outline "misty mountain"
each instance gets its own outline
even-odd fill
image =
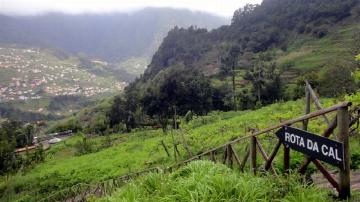
[[[130,13],[88,14],[73,15],[57,13],[51,13],[34,16],[8,16],[0,15],[0,44],[4,45],[11,44],[17,44],[34,47],[51,48],[61,49],[72,54],[83,53],[91,57],[95,57],[114,62],[118,62],[133,57],[151,57],[158,47],[164,37],[170,29],[176,26],[183,27],[188,27],[192,25],[199,27],[211,29],[219,27],[221,25],[229,23],[229,19],[224,18],[205,13],[183,10],[167,8],[145,8],[145,9]]]

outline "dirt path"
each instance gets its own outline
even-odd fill
[[[312,175],[312,178],[314,182],[314,184],[320,187],[328,188],[333,189],[333,188],[326,178],[323,177],[321,173],[316,173]],[[360,171],[352,171],[351,174],[350,178],[351,184],[351,189],[355,191],[360,191]],[[338,180],[338,172],[336,171],[331,172],[331,174],[334,178],[334,179]]]

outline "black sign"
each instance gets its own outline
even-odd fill
[[[314,158],[328,163],[342,168],[344,164],[344,151],[343,144],[337,141],[332,140],[321,136],[310,133],[306,131],[291,127],[287,126],[284,126],[276,132],[277,137],[287,146],[295,150]]]

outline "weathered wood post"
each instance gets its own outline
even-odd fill
[[[350,197],[350,163],[349,142],[349,116],[348,107],[343,107],[339,109],[338,108],[337,123],[338,121],[339,133],[339,141],[343,143],[344,147],[344,167],[340,168],[339,181],[339,198],[342,199],[346,199]]]
[[[241,162],[240,171],[243,172],[244,172],[244,168],[247,161],[249,157],[250,153],[250,148],[249,150],[248,145],[245,150],[245,156],[243,158]]]
[[[305,85],[305,100],[306,104],[305,111],[305,115],[310,113],[311,109],[311,105],[310,107],[311,104],[310,93],[307,85]],[[310,120],[306,119],[303,122],[303,130],[307,131],[308,125],[308,121]]]
[[[284,146],[284,172],[285,174],[289,174],[290,168],[290,149],[287,145],[283,144]]]
[[[164,141],[162,140],[161,139],[161,144],[163,147],[168,157],[170,157],[170,154],[166,145]]]
[[[227,153],[228,151],[228,163],[230,168],[233,168],[233,162],[232,147],[230,143],[228,146]]]
[[[224,148],[223,164],[226,164],[226,162],[228,155],[227,156],[228,152],[227,151],[228,147],[226,145]]]
[[[251,163],[250,161],[251,168],[253,173],[256,174],[257,167],[256,166],[256,155],[257,157],[256,150],[256,137],[254,136],[250,138],[250,153]]]
[[[212,162],[216,163],[216,160],[215,155],[216,155],[215,151],[211,151],[210,153],[210,157],[211,161],[214,161]]]

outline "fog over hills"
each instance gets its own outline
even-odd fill
[[[118,62],[123,61],[132,57],[151,57],[169,30],[175,26],[184,27],[194,26],[212,29],[225,24],[229,24],[229,19],[212,15],[208,13],[194,12],[187,10],[183,10],[168,8],[145,8],[145,9],[130,13],[86,14],[70,15],[72,14],[52,13],[44,14],[33,16],[0,16],[0,45],[17,44],[27,46],[61,49],[72,54],[83,53],[89,56],[113,62]]]

